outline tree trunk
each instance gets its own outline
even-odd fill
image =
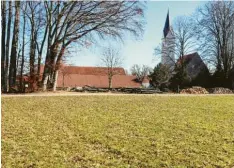
[[[21,64],[20,79],[20,89],[22,93],[23,91],[23,77],[24,63],[24,57],[25,43],[25,30],[26,20],[26,16],[24,13],[23,20],[23,40],[22,44],[23,42],[22,47],[22,59]],[[26,5],[25,10],[27,9],[27,3],[24,5]]]
[[[49,80],[49,76],[51,77],[50,79],[53,79],[53,75],[54,65],[55,58],[58,52],[58,45],[60,44],[56,44],[56,43],[52,45],[49,50],[50,50],[49,53],[49,55],[47,55],[46,62],[44,70],[43,79],[43,91],[46,91],[47,90],[47,86],[48,82],[52,82],[47,80]]]
[[[9,80],[8,76],[9,70],[9,57],[10,45],[11,29],[11,25],[12,9],[12,5],[11,1],[7,2],[9,3],[8,8],[9,11],[8,16],[7,34],[6,49],[6,59],[5,74],[5,86],[4,91],[7,92],[8,92],[9,84]]]
[[[4,78],[5,74],[5,64],[6,66],[5,61],[6,56],[5,51],[5,42],[6,38],[5,40],[6,26],[6,2],[4,1],[3,0],[1,5],[2,10],[1,8],[2,12],[1,10],[2,14],[2,35],[1,39],[2,37],[1,41],[2,39],[1,43],[2,42],[1,63],[1,89],[3,90],[4,87],[5,89],[5,82]]]
[[[41,80],[40,82],[41,78],[41,62],[42,54],[40,53],[38,54],[38,58],[37,71],[37,86],[40,87],[41,86],[41,82],[40,84]]]
[[[47,89],[47,84],[49,76],[49,64],[48,66],[49,62],[49,58],[48,60],[49,56],[49,49],[47,49],[47,53],[46,56],[44,69],[42,81],[42,87],[43,91],[46,91]]]
[[[41,64],[42,54],[45,42],[47,35],[48,30],[48,26],[47,25],[45,31],[44,35],[40,49],[38,53],[38,69],[37,73],[38,77],[39,77],[38,82],[40,81],[41,69]]]
[[[16,85],[16,61],[18,45],[19,26],[20,14],[20,1],[15,1],[15,19],[13,35],[12,45],[11,52],[10,64],[9,79],[9,85],[10,89]]]
[[[18,53],[16,54],[18,54],[16,60],[16,72],[18,72],[19,64],[20,57],[21,49],[22,48],[21,45],[22,44],[20,44]]]
[[[54,65],[55,69],[54,71],[56,72],[54,72],[55,76],[54,74],[53,87],[53,91],[56,91],[57,82],[58,74],[58,70],[59,70],[61,65],[62,57],[64,54],[66,48],[67,47],[63,44],[58,55],[58,57],[56,61],[56,64]]]
[[[108,81],[109,82],[108,85],[110,91],[112,88],[112,77],[109,76]]]
[[[31,21],[31,31],[30,46],[30,76],[31,82],[30,87],[31,91],[35,91],[33,90],[35,89],[33,85],[35,83],[34,78],[35,80],[35,58],[36,46],[36,42],[34,41],[38,40],[36,38],[37,35],[35,25],[35,20],[34,11],[31,11],[32,13],[30,21]]]
[[[43,88],[42,86],[43,91],[46,91],[47,89],[47,84],[49,76],[49,73],[45,73],[45,78],[44,76],[45,79],[43,81]]]
[[[56,91],[57,84],[58,76],[58,70],[56,70],[55,73],[53,83],[53,91]]]
[[[65,75],[63,73],[63,90],[64,88],[64,79]]]
[[[47,10],[48,11],[47,14],[48,18],[47,19],[48,30],[47,47],[47,51],[45,60],[45,64],[44,69],[42,81],[42,87],[43,91],[46,91],[47,89],[47,85],[50,73],[50,64],[49,66],[50,62],[51,49],[52,39],[52,6],[53,2],[51,0],[50,4],[50,8],[48,5]]]

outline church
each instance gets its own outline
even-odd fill
[[[169,9],[168,11],[163,31],[162,45],[161,58],[161,63],[164,65],[168,66],[171,71],[172,71],[172,76],[175,72],[174,71],[176,65],[180,64],[183,61],[185,64],[185,69],[190,80],[192,85],[201,86],[206,86],[209,82],[210,73],[206,65],[203,61],[199,54],[197,52],[188,54],[183,56],[179,58],[175,58],[176,42],[176,37],[172,27],[170,24]]]

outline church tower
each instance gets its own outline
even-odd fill
[[[169,9],[167,15],[166,19],[165,24],[163,31],[162,46],[162,48],[161,63],[170,67],[170,69],[172,69],[174,68],[175,60],[175,37],[174,32],[171,26],[170,27],[169,13]]]

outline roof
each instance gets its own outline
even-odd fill
[[[107,75],[108,71],[108,68],[106,67],[90,67],[80,66],[76,66],[62,65],[60,69],[59,70],[60,73],[72,74],[89,75]],[[126,75],[124,68],[119,67],[115,67],[114,69],[113,67],[113,71],[115,75]],[[44,65],[41,65],[40,68],[40,75],[42,75],[44,71]],[[37,72],[37,69],[36,70]]]
[[[170,26],[169,13],[169,9],[168,11],[165,23],[163,31],[164,35],[164,39],[165,38],[170,30]]]
[[[107,75],[108,73],[108,68],[106,67],[90,67],[74,66],[65,66],[60,69],[60,73],[64,72],[68,74],[72,74],[87,75]],[[126,75],[124,69],[120,67],[116,67],[112,69],[114,70],[113,71],[115,75]]]
[[[182,58],[186,66],[186,70],[189,76],[193,79],[194,79],[201,73],[208,75],[209,73],[209,71],[207,67],[203,61],[202,59],[197,52],[191,54],[185,55],[180,59],[179,59],[177,63],[181,63],[181,60]]]
[[[87,75],[73,74],[69,74],[63,77],[62,75],[60,75],[58,76],[57,87],[78,87],[82,87],[86,85],[99,88],[108,88],[108,77],[106,74],[105,76],[99,75]],[[112,88],[126,87],[133,88],[137,88],[141,87],[141,83],[135,81],[136,76],[120,75],[114,75],[112,79]]]
[[[198,53],[196,52],[191,54],[185,55],[182,57],[184,60],[189,62],[190,61],[194,58],[192,57],[198,56]]]
[[[181,60],[182,58],[185,63],[189,63],[193,58],[198,56],[199,57],[198,53],[196,52],[194,53],[190,53],[192,54],[185,55],[178,59],[177,63],[181,63]]]

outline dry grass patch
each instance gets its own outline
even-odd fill
[[[153,96],[87,96],[35,97],[2,98],[2,167],[56,167],[107,167],[148,167],[230,167],[234,166],[234,96],[175,97]]]

